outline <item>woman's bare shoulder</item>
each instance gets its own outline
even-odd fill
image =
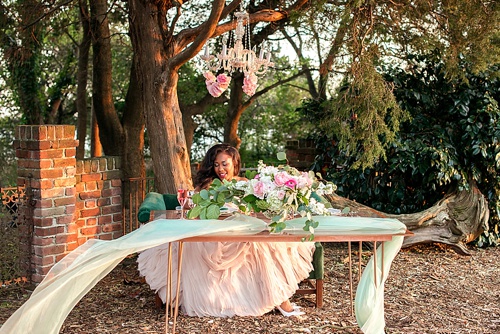
[[[244,177],[237,176],[233,178],[236,179],[238,181],[247,181],[249,180],[245,177]]]

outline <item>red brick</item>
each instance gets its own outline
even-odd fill
[[[100,232],[100,228],[97,226],[93,226],[89,227],[85,227],[80,230],[80,232],[81,234],[86,236],[99,234]]]
[[[33,265],[34,263],[37,267],[41,267],[53,265],[55,264],[55,260],[54,257],[50,256],[48,257],[44,257],[34,256],[33,259]]]
[[[62,139],[58,141],[59,147],[60,148],[73,148],[78,146],[78,141],[73,139]]]
[[[112,179],[111,181],[111,185],[114,187],[121,187],[121,179],[117,179],[119,178],[115,179]]]
[[[59,178],[63,177],[63,170],[59,168],[55,169],[46,169],[40,170],[40,172],[39,174],[41,179],[52,179]]]
[[[41,140],[46,140],[48,137],[47,127],[45,126],[40,126],[36,128],[33,128],[33,139],[43,141]]]
[[[94,200],[96,199],[91,200],[90,199],[85,201],[85,207],[88,208],[93,208],[97,207],[97,200]]]
[[[53,206],[53,200],[50,198],[44,198],[36,200],[35,207],[38,208],[52,208]]]
[[[42,256],[48,256],[53,255],[60,254],[64,253],[65,249],[65,245],[50,245],[46,246],[34,246],[35,255]]]
[[[76,155],[76,148],[78,145],[78,141],[79,140],[75,141],[75,147],[70,148],[66,148],[64,151],[65,151],[65,156],[68,157],[75,157]]]
[[[115,223],[113,224],[103,225],[101,228],[102,232],[106,233],[108,232],[117,231],[121,231],[122,229],[122,225],[117,223]]]
[[[99,173],[92,173],[90,174],[82,174],[81,179],[82,182],[97,181],[101,180],[102,179],[102,175]]]
[[[112,188],[108,189],[103,189],[102,192],[102,197],[111,197],[117,195],[121,195],[122,191],[121,192],[121,188]]]
[[[86,221],[86,226],[93,226],[97,225],[97,223],[98,219],[96,218],[88,218]]]
[[[58,206],[74,205],[76,201],[74,197],[61,197],[59,198],[55,198],[54,201],[55,206],[60,207]]]
[[[70,196],[75,197],[76,192],[76,188],[74,187],[68,187],[70,188],[65,188],[65,196]]]
[[[100,209],[98,208],[94,208],[90,209],[84,209],[80,211],[80,216],[83,218],[87,217],[91,217],[100,215]]]
[[[35,151],[31,151],[30,154],[30,158],[38,160],[39,159],[45,159],[62,158],[63,156],[63,150],[61,149],[51,149],[53,150]]]
[[[97,190],[95,191],[85,192],[81,192],[79,195],[80,199],[84,200],[91,199],[96,199],[101,197],[101,191]]]
[[[76,211],[76,206],[74,205],[67,205],[65,208],[65,212],[67,215],[71,215],[72,216]]]
[[[78,239],[76,234],[58,234],[60,235],[56,235],[56,243],[59,244],[65,244],[71,242],[75,242],[76,244],[77,239]]]
[[[35,217],[34,216],[33,221],[34,226],[43,227],[49,227],[54,225],[54,219],[51,217]]]
[[[73,223],[73,216],[69,214],[66,214],[68,215],[60,216],[56,218],[55,219],[58,225],[68,225],[72,223]]]
[[[111,202],[110,198],[101,198],[97,200],[97,205],[101,207],[104,206],[110,205],[111,203]]]
[[[122,223],[123,219],[122,212],[118,213],[113,215],[113,221]]]
[[[55,241],[53,237],[48,237],[50,238],[33,238],[33,245],[36,246],[44,246],[51,245],[55,243]]]
[[[42,237],[53,236],[60,233],[64,233],[64,227],[60,226],[50,227],[46,227],[44,228],[35,226],[34,230],[34,234],[35,238],[38,237]]]
[[[74,250],[79,246],[77,242],[72,242],[74,243],[70,243],[66,244],[66,251],[69,252],[73,251]]]
[[[63,188],[57,188],[59,187],[56,188],[40,190],[40,197],[50,199],[59,197],[64,196],[64,194],[65,192]]]
[[[117,231],[112,233],[113,237],[113,239],[115,239],[119,238],[123,236],[123,230],[119,230],[121,231]]]
[[[111,223],[113,220],[111,215],[103,215],[99,217],[98,216],[98,221],[99,225],[103,225]]]
[[[86,225],[86,219],[78,219],[75,224],[76,224],[77,228],[77,230],[78,230]]]
[[[108,234],[100,234],[98,238],[101,240],[111,240],[113,239],[113,235],[110,233],[106,233]]]
[[[121,212],[121,206],[115,205],[113,206],[108,206],[102,207],[102,211],[101,209],[102,215],[107,215],[109,214]]]
[[[98,183],[94,181],[90,181],[85,183],[85,190],[87,191],[91,191],[98,190],[97,184]]]
[[[54,207],[50,208],[34,208],[33,213],[34,217],[39,217],[56,216],[63,215],[67,212],[66,211],[64,207]]]

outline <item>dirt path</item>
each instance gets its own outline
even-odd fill
[[[393,263],[385,290],[386,334],[439,333],[474,333],[495,334],[500,333],[500,247],[483,250],[472,249],[469,257],[460,256],[445,247],[435,246],[418,246],[400,252]],[[305,309],[306,315],[299,318],[286,318],[277,313],[272,312],[260,317],[235,317],[231,319],[179,317],[178,322],[179,333],[361,333],[350,313],[348,274],[345,248],[341,248],[336,244],[325,244],[325,285],[324,308],[315,310],[311,297],[294,297],[294,301]],[[127,258],[85,296],[66,319],[61,333],[69,334],[80,333],[164,333],[164,310],[155,310],[154,297],[148,286],[137,276],[135,258]],[[12,286],[7,288],[0,288],[0,324],[29,297],[29,292]]]

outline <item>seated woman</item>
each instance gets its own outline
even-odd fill
[[[311,262],[314,249],[314,243],[264,243],[246,242],[242,243],[230,242],[201,242],[199,243],[185,243],[183,253],[183,268],[181,274],[181,288],[179,303],[183,312],[190,316],[214,316],[218,317],[243,316],[259,316],[276,308],[285,316],[303,315],[298,306],[290,303],[289,299],[296,291],[300,282],[309,276],[312,266]],[[222,180],[243,179],[238,176],[241,164],[240,155],[236,149],[226,144],[217,144],[209,149],[194,180],[194,184],[197,191],[208,188],[214,178],[218,178]],[[165,304],[166,298],[166,284],[167,244],[143,251],[138,258],[139,270],[153,290],[157,291]],[[173,253],[177,251],[173,246]],[[174,253],[172,258],[178,257]]]

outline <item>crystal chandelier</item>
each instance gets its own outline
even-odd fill
[[[205,75],[207,82],[207,87],[210,93],[215,96],[210,89],[209,84],[217,84],[218,77],[213,76],[212,72],[217,72],[221,70],[230,74],[236,71],[243,72],[245,77],[244,82],[244,90],[247,95],[253,95],[256,86],[257,76],[265,73],[269,67],[273,67],[274,63],[271,60],[271,53],[264,43],[257,58],[255,48],[251,49],[250,36],[250,20],[249,15],[241,6],[240,11],[235,13],[237,22],[233,40],[229,39],[229,43],[226,35],[223,39],[222,51],[215,56],[210,54],[209,48],[206,44],[204,55],[200,57],[207,65],[209,71]],[[222,81],[229,80],[223,72]],[[221,94],[227,88],[224,83]]]

